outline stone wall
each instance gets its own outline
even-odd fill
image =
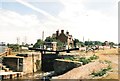
[[[3,64],[5,65],[13,71],[16,71],[14,72],[18,71],[26,73],[32,73],[37,71],[41,69],[41,53],[35,53],[27,54],[27,55],[23,53],[21,54],[16,55],[18,56],[7,56],[3,58]]]
[[[16,71],[14,72],[18,71],[22,71],[23,67],[23,65],[19,65],[23,62],[23,58],[21,57],[4,57],[3,60],[3,65],[4,65],[9,68],[13,71]],[[18,62],[19,59],[19,64]],[[20,62],[21,62],[21,63],[20,64]]]
[[[24,57],[23,66],[23,72],[28,73],[32,73],[40,70],[41,68],[41,54],[39,53],[34,53],[30,55],[27,56],[29,57]]]
[[[63,79],[69,79],[67,80],[74,79],[72,80],[77,79],[75,80],[84,79],[92,79],[92,76],[90,74],[93,72],[97,72],[104,68],[107,68],[108,66],[108,64],[102,62],[96,61],[94,62],[92,62],[88,64],[84,65],[81,66],[73,69],[67,72],[62,75],[60,75],[52,78],[54,79],[54,78],[58,80]],[[52,80],[51,79],[51,81],[52,81]],[[100,81],[101,81],[101,80],[100,79]]]
[[[56,59],[54,63],[54,70],[56,75],[62,74],[74,68],[82,65],[82,63],[80,62],[73,61],[60,59]]]
[[[55,59],[58,59],[60,57],[56,54],[43,54],[42,57],[42,65],[41,63],[42,67],[42,71],[46,72],[53,71],[54,71],[54,68],[53,67]]]

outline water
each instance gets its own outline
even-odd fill
[[[0,53],[2,53],[6,51],[4,50],[8,47],[4,46],[0,46]],[[0,57],[0,63],[2,63],[2,57]]]
[[[8,48],[5,46],[0,46],[0,53],[1,53],[5,52],[5,48]]]
[[[52,76],[53,74],[54,76],[54,71],[48,72],[44,72],[40,71],[42,72],[37,72],[29,74],[24,75],[23,77],[19,77],[18,79],[22,80],[26,79],[33,80],[39,80],[46,81],[50,81],[50,80]]]

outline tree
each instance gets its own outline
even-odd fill
[[[98,41],[94,41],[94,45],[102,45],[102,42]]]
[[[80,42],[79,41],[78,39],[74,39],[74,46],[76,49],[76,45]]]
[[[118,45],[120,46],[120,42]]]
[[[92,46],[99,45],[99,46],[103,44],[103,45],[105,44],[99,41],[85,41],[85,45],[88,46]]]
[[[36,40],[38,41],[32,46],[35,48],[39,48],[44,45],[44,41],[40,39]]]
[[[19,51],[20,45],[16,44],[7,44],[8,48],[10,48],[15,52]]]
[[[109,42],[110,47],[114,47],[112,46],[115,45],[114,42]]]
[[[77,43],[81,42],[77,39],[75,39],[73,40]]]
[[[94,45],[92,41],[85,41],[85,45],[87,46],[91,46]]]
[[[82,45],[80,46],[83,47],[86,45],[81,41],[80,40],[78,45]]]
[[[74,39],[74,44],[75,48],[77,45],[79,47],[80,46],[84,47],[85,46],[83,42],[78,40],[79,39]]]
[[[57,38],[50,37],[46,37],[45,42],[57,42],[57,48],[60,49],[64,47],[64,43],[63,43],[59,40],[55,39]]]
[[[45,42],[53,42],[55,38],[50,37],[46,37]]]

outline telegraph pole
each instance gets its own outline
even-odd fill
[[[42,41],[44,41],[44,30],[42,33]],[[43,50],[44,48],[44,43],[43,45]]]
[[[20,38],[18,36],[17,38],[18,50],[20,53]]]
[[[83,44],[84,42],[84,35],[83,37]]]
[[[42,33],[42,41],[44,41],[44,30]]]
[[[18,36],[17,39],[16,38],[17,41],[18,46],[20,42],[20,38]]]
[[[24,45],[28,44],[27,43],[27,37],[25,35],[24,40]]]

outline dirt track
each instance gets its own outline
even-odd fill
[[[118,79],[118,50],[116,49],[104,49],[106,50],[101,50],[97,51],[94,53],[90,52],[86,54],[87,53],[78,52],[75,54],[82,56],[80,55],[85,56],[90,56],[94,54],[99,56],[99,60],[103,61],[106,60],[111,61],[112,71],[107,73],[108,75],[105,77],[99,79]],[[90,72],[96,69],[98,70],[104,67],[106,67],[106,65],[105,64],[101,64],[96,61],[97,62],[87,64],[77,68],[75,68],[68,72],[64,74],[57,77],[59,79],[91,79],[90,75],[89,77]]]
[[[100,59],[103,60],[107,60],[111,61],[111,63],[113,71],[108,73],[108,76],[107,76],[102,79],[118,79],[118,56],[119,58],[118,50],[112,49],[110,51],[111,52],[113,53],[109,53],[109,49],[108,51],[107,49],[107,53],[101,54],[99,54]]]

